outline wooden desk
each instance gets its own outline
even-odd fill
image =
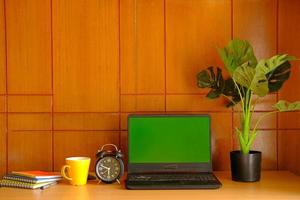
[[[0,200],[24,200],[39,199],[46,200],[50,199],[57,200],[63,199],[74,200],[94,200],[118,200],[123,199],[138,200],[153,199],[157,200],[161,199],[165,200],[188,199],[205,199],[209,200],[216,199],[233,199],[231,200],[242,199],[244,200],[249,199],[282,199],[286,200],[291,199],[300,199],[300,177],[286,171],[263,171],[261,181],[256,183],[246,183],[234,182],[231,180],[229,172],[217,172],[215,173],[223,184],[222,188],[217,190],[127,190],[124,188],[124,184],[119,185],[117,184],[110,185],[102,184],[98,185],[96,181],[92,181],[84,186],[73,186],[69,185],[65,182],[59,184],[45,190],[31,190],[7,188],[0,188]]]

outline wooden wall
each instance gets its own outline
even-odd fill
[[[88,0],[0,0],[0,174],[13,170],[39,169],[44,170],[59,170],[65,157],[80,155],[94,157],[96,150],[104,143],[117,143],[126,152],[127,129],[126,118],[129,113],[208,113],[212,116],[213,162],[215,170],[229,170],[229,151],[238,148],[233,129],[239,122],[238,111],[224,108],[224,98],[213,102],[204,97],[207,91],[197,88],[195,76],[201,70],[211,65],[222,66],[215,47],[222,47],[232,38],[247,39],[253,44],[259,58],[268,57],[277,53],[289,53],[300,57],[300,1],[294,0]],[[300,174],[300,111],[292,114],[283,114],[271,116],[260,126],[260,133],[255,143],[255,149],[263,151],[263,169],[288,169]],[[300,85],[299,62],[295,62],[291,79],[282,92],[269,95],[257,106],[258,115],[272,109],[271,105],[279,99],[300,100]]]

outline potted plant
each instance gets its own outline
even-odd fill
[[[261,121],[267,116],[273,113],[300,110],[300,101],[292,103],[282,100],[273,105],[274,111],[262,114],[255,123],[254,128],[251,129],[252,116],[256,105],[258,101],[269,93],[277,92],[282,86],[285,81],[289,79],[291,66],[289,61],[295,60],[295,57],[286,54],[280,55],[276,55],[270,58],[257,61],[251,45],[247,41],[235,39],[229,42],[227,46],[217,50],[224,64],[225,68],[229,74],[228,78],[223,77],[221,68],[217,67],[209,67],[197,74],[198,87],[203,88],[211,88],[206,97],[213,99],[223,96],[229,100],[227,107],[239,105],[241,110],[241,126],[236,128],[236,132],[240,147],[240,151],[233,151],[230,153],[231,165],[232,179],[236,181],[251,182],[260,180],[261,162],[261,152],[257,151],[252,151],[251,147],[258,133],[257,128]]]

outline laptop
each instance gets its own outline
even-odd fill
[[[222,185],[212,171],[210,124],[210,115],[129,115],[128,120],[128,173],[126,181],[126,189],[213,189],[218,188]]]

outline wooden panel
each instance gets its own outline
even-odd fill
[[[226,108],[226,100],[222,98],[216,99],[217,100],[212,100],[208,99],[205,95],[167,95],[167,111],[219,111],[230,112],[231,110],[230,108]]]
[[[8,117],[8,129],[11,130],[50,130],[52,129],[51,114],[9,114]]]
[[[300,112],[289,112],[285,113],[283,112],[278,114],[278,128],[281,129],[300,129]]]
[[[300,1],[293,0],[289,1],[279,0],[279,28],[278,33],[279,37],[278,39],[279,53],[287,53],[296,56],[298,59],[300,56],[300,50],[299,46],[300,40],[299,36],[300,28],[300,14],[299,9],[300,5]],[[295,86],[300,84],[300,65],[299,61],[292,62],[291,76],[280,91],[279,94],[279,99],[285,99],[289,101],[299,101],[300,97],[300,88]],[[300,128],[299,121],[299,113],[280,113],[279,116],[279,128],[283,128],[287,129],[294,128]],[[284,151],[283,152],[287,158],[283,160],[287,161],[287,169],[289,169],[300,174],[300,164],[296,165],[296,160],[288,161],[286,159],[293,158],[300,153],[296,154],[294,152]],[[289,134],[283,137],[288,141],[296,136]],[[295,141],[293,141],[293,145],[296,145]],[[296,148],[294,147],[285,147],[288,148]],[[300,143],[298,139],[298,147]]]
[[[8,96],[8,111],[11,112],[51,112],[52,110],[51,96]]]
[[[127,138],[128,134],[127,131],[121,131],[120,144],[121,148],[120,146],[122,152],[124,153],[124,157],[123,159],[125,166],[125,170],[127,170],[128,156],[128,136]]]
[[[54,129],[57,130],[118,130],[119,128],[119,114],[99,113],[55,113],[54,116]]]
[[[6,73],[5,68],[6,70],[6,62],[5,41],[5,26],[4,5],[4,0],[0,0],[0,94],[5,94],[6,92]],[[2,177],[6,172],[6,153],[7,155],[6,148],[6,117],[4,114],[0,114],[0,177]],[[5,96],[0,96],[0,112],[4,112],[5,110]]]
[[[298,60],[298,62],[296,61],[297,62],[292,62],[292,66],[291,73],[289,80],[285,82],[284,86],[282,88],[279,93],[279,99],[286,100],[291,101],[289,102],[298,101],[300,98],[300,89],[297,87],[295,87],[296,84],[300,84],[300,65]],[[297,58],[300,57],[300,51],[297,56]],[[291,54],[290,51],[284,51],[287,53]],[[300,44],[300,40],[299,38],[299,42],[295,42]],[[296,41],[291,41],[292,43]],[[292,55],[297,55],[295,54],[294,54]]]
[[[276,170],[277,168],[277,136],[276,130],[259,130],[259,131],[251,149],[252,150],[257,150],[262,152],[262,169],[265,170]],[[234,147],[239,150],[239,146],[238,142],[237,137],[234,137]]]
[[[6,97],[4,96],[0,96],[0,112],[5,112],[6,110]]]
[[[143,112],[150,111],[164,111],[165,109],[165,99],[164,95],[122,95],[121,98],[121,111],[124,112],[132,112],[145,111]]]
[[[277,0],[233,0],[233,38],[245,39],[249,41],[253,46],[256,55],[258,59],[270,57],[276,54],[276,39],[277,35],[276,18]]]
[[[120,16],[121,56],[121,93],[164,93],[165,84],[164,83],[165,72],[164,67],[164,0],[126,0],[124,1],[120,1],[121,7]]]
[[[8,93],[51,93],[51,17],[50,0],[43,1],[37,0],[24,0],[20,1],[16,0],[6,0],[6,13],[7,35],[7,48],[8,70]]]
[[[291,1],[279,0],[279,34],[278,42],[279,48],[279,53],[287,53],[296,56],[298,59],[300,56],[300,50],[299,46],[300,40],[299,36],[300,28],[300,23],[299,25],[300,18],[300,14],[299,9],[300,5],[300,1],[292,0]],[[282,91],[280,91],[279,96],[280,99],[286,99],[290,101],[296,101],[300,99],[300,88],[294,86],[300,83],[300,65],[299,61],[295,61],[297,62],[292,62],[292,67],[290,79],[285,84]]]
[[[61,0],[54,0],[53,4],[54,64],[54,110],[64,112],[71,111],[76,112],[95,111],[115,112],[119,110],[118,79],[119,70],[118,55],[119,50],[118,19],[118,0],[92,0],[88,1],[82,0],[73,1]]]
[[[8,138],[8,149],[9,153],[8,162],[8,171],[19,170],[41,170],[52,171],[52,145],[51,132],[49,131],[29,132],[25,132],[10,132]]]
[[[277,127],[277,119],[276,114],[271,114],[267,116],[260,122],[260,123],[257,128],[260,129],[276,129]],[[261,116],[267,113],[265,112],[255,112],[257,113],[253,113],[252,118],[251,128],[254,128],[255,125],[260,116]],[[241,127],[241,114],[243,113],[234,113],[234,127]]]
[[[299,144],[300,138],[300,130],[285,130],[283,131],[279,131],[278,151],[278,155],[279,169],[289,170],[297,174],[298,175],[300,175],[300,156],[299,158],[300,152]]]
[[[196,82],[196,74],[200,71],[210,66],[219,66],[222,65],[218,56],[216,47],[224,47],[231,38],[231,17],[230,13],[231,8],[230,1],[224,0],[166,0],[166,52],[167,64],[166,69],[167,73],[167,93],[194,93],[199,92]]]
[[[6,116],[4,114],[0,114],[0,176],[4,175],[6,172],[6,137],[7,139],[6,132]]]
[[[83,132],[85,131],[71,132],[59,131],[54,133],[54,147],[55,145],[54,154],[54,170],[59,171],[62,166],[65,162],[65,157],[78,156],[87,156],[91,158],[90,171],[94,171],[95,159],[95,155],[98,149],[104,144],[109,143],[113,143],[117,145],[119,144],[119,131],[103,131]]]
[[[122,113],[121,116],[121,130],[127,130],[128,126],[127,128],[128,122],[128,117],[129,113]]]
[[[229,170],[230,168],[230,162],[229,158],[230,152],[232,149],[232,126],[231,113],[210,113],[211,119],[211,138],[212,143],[213,169],[216,170]]]
[[[0,94],[2,94],[6,93],[6,70],[5,72],[6,66],[6,59],[5,40],[5,24],[4,5],[4,0],[0,0]]]

